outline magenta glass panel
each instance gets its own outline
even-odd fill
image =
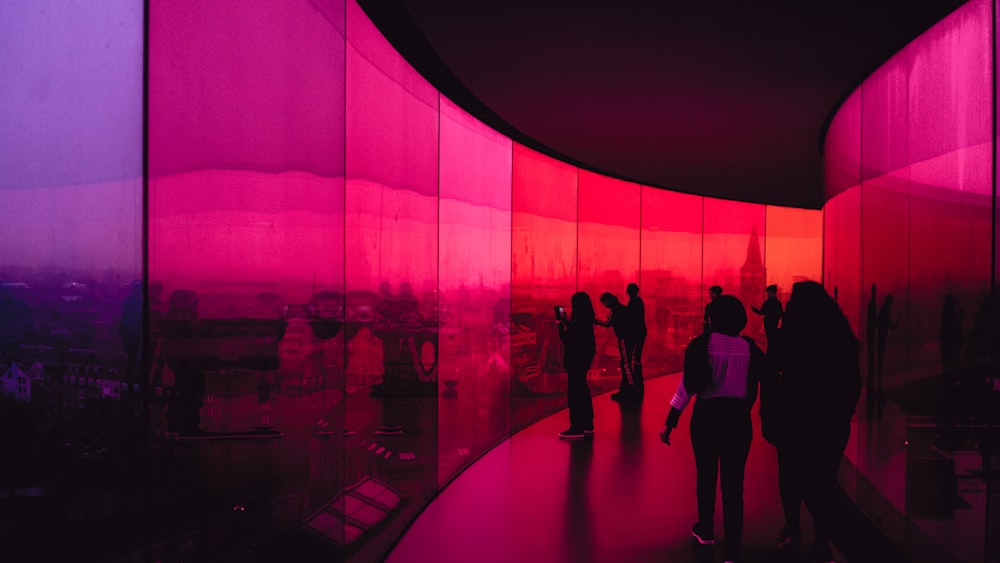
[[[348,486],[372,477],[378,487],[390,487],[394,499],[399,495],[410,498],[402,512],[369,534],[350,559],[362,561],[377,559],[415,513],[438,489],[439,269],[438,238],[439,95],[390,45],[353,1],[347,5],[346,238],[345,265],[346,287],[346,333],[347,429],[355,434],[345,439],[345,482]]]
[[[874,344],[869,344],[862,330],[862,312],[864,293],[861,286],[861,259],[862,255],[861,236],[861,190],[858,184],[841,192],[826,203],[823,211],[824,215],[823,282],[828,293],[834,296],[839,306],[846,316],[855,335],[859,337],[861,344],[862,372],[866,369],[865,359],[869,353],[874,354]],[[851,463],[842,463],[842,469],[839,476],[841,487],[852,501],[858,502],[859,493],[862,489],[858,476],[859,458],[862,452],[861,444],[867,444],[866,437],[859,432],[862,426],[855,424],[843,456]],[[856,409],[855,422],[867,415],[864,401]]]
[[[581,170],[579,174],[578,246],[579,290],[587,292],[593,299],[597,318],[606,318],[611,311],[598,302],[603,292],[611,292],[623,304],[630,302],[626,290],[627,283],[639,283],[640,243],[640,185]],[[597,327],[595,331],[597,350],[588,383],[593,395],[618,387],[622,380],[618,340],[611,328]],[[639,299],[645,298],[640,286]]]
[[[763,237],[765,233],[765,206],[761,205],[710,198],[704,200],[703,285],[699,302],[703,309],[708,300],[708,287],[721,285],[723,292],[737,296],[747,310],[748,320],[753,318],[751,305],[758,305],[766,297],[765,288],[771,281],[765,265],[765,246]],[[756,342],[765,342],[762,324],[749,323],[743,334],[753,337]]]
[[[912,167],[911,181],[918,185],[988,194],[991,188],[990,162],[992,125],[986,117],[991,115],[992,97],[992,55],[987,47],[991,42],[990,26],[991,8],[989,0],[972,0],[926,32],[894,57],[889,65],[906,73],[906,107],[909,121],[906,130],[906,137],[894,141],[906,145],[907,160],[891,168]]]
[[[683,365],[683,353],[691,339],[702,331],[705,292],[702,279],[702,259],[703,197],[643,186],[641,192],[641,270],[639,283],[646,306],[648,335],[643,354],[647,372],[652,376],[680,371]]]
[[[861,179],[866,180],[896,171],[909,164],[907,135],[908,107],[906,100],[907,75],[904,68],[898,65],[888,63],[881,67],[865,81],[861,89],[862,96],[861,107],[861,128],[863,135],[861,146],[862,165],[861,170]]]
[[[4,218],[0,230],[0,442],[3,446],[0,481],[2,559],[6,561],[116,560],[143,542],[139,511],[121,499],[143,499],[143,429],[139,363],[142,329],[142,117],[143,3],[124,1],[72,4],[15,0],[0,4],[0,207]],[[116,530],[115,541],[108,541],[108,529]]]
[[[149,262],[152,351],[150,430],[161,445],[152,448],[151,560],[171,559],[178,550],[190,550],[192,559],[251,558],[246,539],[280,528],[306,533],[303,515],[322,510],[344,486],[344,346],[341,332],[344,288],[344,6],[342,2],[304,3],[236,2],[219,0],[192,5],[149,1]],[[343,533],[332,529],[320,542],[323,547],[345,542]]]
[[[511,272],[512,293],[511,352],[512,428],[515,432],[543,415],[565,406],[566,375],[561,362],[562,345],[559,339],[553,314],[553,305],[564,305],[568,311],[570,298],[577,288],[577,169],[515,143],[513,153],[512,263]]]
[[[861,193],[860,186],[856,185],[842,192],[827,202],[824,208],[824,246],[823,265],[825,270],[823,277],[824,286],[830,294],[835,296],[838,303],[850,322],[852,328],[865,345],[863,327],[863,308],[867,302],[863,299],[869,292],[862,291],[861,272]]]
[[[441,319],[439,365],[443,389],[439,409],[439,458],[438,481],[443,483],[488,448],[510,434],[510,378],[511,188],[512,142],[473,118],[442,96],[440,128],[439,274]]]
[[[882,529],[913,561],[982,560],[988,531],[996,527],[986,517],[986,489],[992,486],[983,469],[992,403],[989,377],[990,323],[990,246],[995,227],[993,217],[992,105],[995,93],[992,56],[993,6],[986,0],[968,2],[901,51],[871,76],[851,98],[861,98],[862,185],[854,189],[847,175],[842,177],[847,189],[825,205],[825,284],[840,288],[840,299],[847,310],[856,308],[844,288],[859,277],[860,316],[865,388],[858,412],[856,436],[846,455],[858,472],[842,471],[842,484],[850,487],[859,506],[876,522],[901,522]],[[838,193],[841,166],[856,149],[838,131],[838,121],[852,122],[857,111],[850,98],[833,122],[826,144],[828,193]],[[862,250],[860,277],[852,268],[858,248]]]
[[[861,162],[861,90],[855,90],[838,109],[831,122],[824,141],[824,182],[826,199],[828,200],[845,190],[858,185],[860,180]]]

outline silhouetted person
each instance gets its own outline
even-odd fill
[[[690,430],[696,465],[698,518],[692,529],[692,536],[702,545],[714,545],[714,516],[717,480],[721,483],[726,561],[739,561],[743,523],[743,485],[746,462],[752,438],[751,409],[756,400],[758,384],[765,361],[763,353],[750,338],[738,336],[748,323],[744,306],[735,296],[722,295],[717,297],[710,311],[712,332],[695,337],[685,354],[685,373],[670,403],[670,412],[660,434],[661,440],[669,445],[669,436],[677,425],[681,413],[694,395],[698,397],[691,417]],[[706,371],[699,377],[692,373],[697,369]]]
[[[636,398],[639,396],[630,360],[629,343],[633,342],[634,326],[627,307],[621,304],[617,297],[606,291],[600,296],[600,301],[609,311],[608,317],[604,320],[595,318],[594,323],[601,326],[613,328],[616,337],[620,359],[619,363],[621,375],[619,391],[611,395],[612,400],[624,400]]]
[[[830,542],[834,536],[834,506],[837,469],[850,435],[851,422],[861,390],[859,344],[843,312],[820,284],[812,281],[795,282],[779,331],[767,358],[775,370],[773,378],[767,377],[761,386],[761,414],[764,437],[777,446],[780,494],[786,522],[779,536],[779,546],[794,547],[801,543],[800,500],[804,501],[814,519],[815,531],[811,556],[814,561],[832,561]]]
[[[703,332],[707,333],[712,331],[710,309],[712,308],[713,304],[723,293],[723,289],[721,286],[713,285],[708,289],[709,301],[705,306],[703,318],[704,323],[703,326]]]
[[[139,383],[140,359],[140,353],[142,344],[143,322],[143,281],[136,280],[131,283],[129,294],[125,298],[123,303],[122,318],[119,325],[119,332],[126,355],[125,381],[132,383]]]
[[[564,345],[563,365],[567,373],[567,399],[571,427],[559,434],[561,439],[578,439],[594,433],[594,415],[592,401],[586,378],[596,352],[596,345],[594,333],[595,314],[591,300],[586,292],[578,292],[571,297],[571,316],[558,320],[559,336]]]
[[[977,309],[973,317],[965,356],[966,360],[958,378],[960,396],[963,400],[962,411],[965,416],[977,417],[990,415],[993,392],[992,381],[993,377],[992,372],[996,365],[997,351],[1000,347],[1000,300],[995,286],[984,299]],[[984,448],[984,453],[988,452],[989,448]]]
[[[868,417],[873,418],[877,417],[876,402],[876,387],[875,383],[877,379],[876,368],[876,338],[878,323],[878,306],[876,289],[876,285],[872,283],[871,290],[871,294],[867,310],[866,335],[866,345],[868,364],[866,384],[866,401]]]
[[[963,336],[962,325],[964,313],[953,294],[947,293],[944,298],[939,335],[941,360],[943,370],[946,376],[951,377],[960,358]]]
[[[626,343],[626,349],[633,376],[635,390],[640,395],[644,393],[644,384],[642,360],[642,354],[644,343],[648,333],[645,317],[645,307],[644,302],[638,294],[640,289],[636,283],[629,283],[626,289],[629,299],[627,306],[629,313],[628,317],[633,326],[629,339]]]
[[[166,413],[167,431],[182,436],[194,436],[202,433],[200,426],[200,412],[204,399],[207,366],[203,356],[189,354],[184,344],[169,346],[167,362],[174,375],[174,397],[168,404]],[[169,316],[171,321],[195,321],[198,317],[198,295],[191,290],[179,289],[172,292],[169,297]]]
[[[776,298],[777,286],[773,284],[766,287],[767,297],[760,308],[752,307],[753,312],[764,317],[763,322],[766,337],[769,346],[778,328],[783,311],[781,302]]]
[[[892,295],[886,295],[878,314],[876,342],[877,364],[877,368],[875,380],[876,417],[880,417],[885,402],[883,392],[884,365],[885,357],[886,343],[889,331],[898,327],[899,321],[893,319],[892,311],[893,299]]]
[[[963,342],[962,324],[964,313],[953,294],[947,293],[944,298],[942,308],[939,332],[940,353],[942,369],[941,388],[935,395],[937,403],[937,422],[944,447],[950,449],[958,436],[953,424],[948,424],[948,418],[967,410],[964,396],[957,392],[965,391],[961,388],[957,370]],[[956,398],[962,399],[964,404],[960,405],[955,403]]]

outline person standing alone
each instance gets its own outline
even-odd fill
[[[596,345],[593,326],[595,315],[592,303],[588,293],[578,292],[571,297],[571,314],[568,318],[564,316],[558,320],[559,336],[565,347],[563,359],[563,364],[568,376],[567,385],[567,398],[570,420],[570,428],[558,434],[561,439],[579,439],[594,434],[594,415],[592,401],[586,378],[596,351]]]

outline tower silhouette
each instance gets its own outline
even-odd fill
[[[744,333],[752,337],[759,343],[763,342],[764,335],[763,326],[756,315],[749,314],[749,306],[758,306],[763,301],[767,275],[762,256],[757,228],[753,226],[751,233],[745,261],[740,270],[740,280],[739,297],[747,311],[750,320]]]

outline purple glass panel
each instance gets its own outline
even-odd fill
[[[143,498],[143,382],[139,359],[143,332],[142,225],[143,6],[141,2],[62,3],[13,0],[0,5],[0,205],[4,219],[0,228],[0,442],[4,446],[0,484],[6,516],[0,517],[4,561],[54,561],[67,559],[70,545],[76,560],[118,560],[143,543],[142,514],[135,504],[122,500]],[[107,530],[116,529],[115,541],[108,541]],[[53,541],[53,527],[59,528],[58,541]]]

